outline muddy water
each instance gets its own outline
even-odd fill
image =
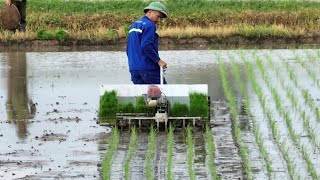
[[[98,126],[96,120],[99,97],[99,84],[122,84],[127,83],[131,84],[127,66],[126,54],[123,52],[11,52],[9,53],[0,53],[0,175],[0,179],[25,178],[74,178],[83,177],[87,179],[100,179],[99,169],[107,146],[105,140],[109,135],[110,129]],[[220,86],[220,78],[216,61],[214,60],[212,52],[206,51],[166,51],[161,53],[164,59],[168,61],[169,65],[166,76],[169,83],[209,83],[209,90],[212,97],[218,99],[223,98],[223,92]],[[144,161],[145,148],[139,146],[133,157],[133,162]],[[132,166],[132,175],[136,177],[143,176],[143,168],[137,167],[137,164],[144,165],[141,163],[134,163],[136,166]],[[163,177],[163,169],[155,167],[157,176]],[[139,136],[138,141],[146,142],[144,138]]]
[[[101,179],[100,167],[108,146],[105,141],[110,135],[110,129],[96,124],[100,84],[131,84],[127,66],[126,56],[124,52],[42,52],[38,53],[30,52],[13,52],[9,53],[0,53],[0,179],[28,178],[32,179],[51,178],[72,179],[76,178],[95,179]],[[227,71],[229,82],[241,108],[241,95],[235,82],[227,55],[230,51],[162,51],[161,55],[168,63],[166,78],[169,84],[195,84],[204,83],[209,85],[209,94],[212,100],[213,114],[211,122],[216,148],[216,157],[215,161],[218,173],[225,179],[242,179],[244,173],[238,148],[232,136],[232,127],[229,117],[230,113],[225,101],[221,84],[218,62],[214,59],[214,53],[218,53],[227,63]],[[272,139],[270,134],[270,130],[259,108],[259,102],[256,101],[253,108],[258,108],[255,115],[265,142],[271,155],[274,178],[288,178],[283,158]],[[250,121],[244,117],[241,121],[243,126],[242,135],[246,136],[245,142],[249,148],[250,162],[254,168],[254,178],[266,179],[266,170],[253,138]],[[183,133],[174,134],[173,167],[172,171],[175,179],[187,179],[187,148]],[[131,176],[135,179],[144,179],[145,157],[148,147],[148,134],[143,133],[137,137],[138,146],[131,160]],[[194,135],[195,141],[195,157],[194,169],[198,179],[209,179],[205,159],[205,139],[202,133]],[[153,170],[157,179],[165,179],[166,143],[166,135],[159,134],[158,137]],[[123,177],[123,172],[122,162],[127,152],[130,136],[123,133],[112,167],[114,177]],[[241,60],[236,60],[241,70],[243,83],[248,87],[248,92],[254,94],[250,86]],[[275,53],[284,52],[285,57],[292,52],[280,50]],[[234,52],[239,55],[239,50]],[[245,52],[251,54],[250,50]]]

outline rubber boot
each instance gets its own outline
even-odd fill
[[[21,23],[19,29],[18,28],[19,32],[26,32],[26,23]]]

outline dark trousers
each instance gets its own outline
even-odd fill
[[[159,71],[130,71],[131,75],[131,81],[135,84],[160,84],[160,75]],[[163,84],[167,84],[166,80],[167,79],[163,78]]]
[[[20,21],[20,28],[17,30],[24,31],[25,31],[26,25],[26,0],[18,1],[19,0],[15,0],[11,2],[16,6],[19,11],[21,20]]]

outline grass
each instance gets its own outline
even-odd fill
[[[169,18],[162,21],[159,25],[159,35],[177,38],[187,37],[224,37],[236,35],[246,37],[291,37],[318,35],[320,26],[318,19],[318,14],[320,14],[320,3],[309,1],[293,1],[289,0],[279,1],[262,1],[258,0],[240,1],[233,0],[227,1],[207,1],[203,0],[197,1],[170,0],[165,2],[169,12]],[[6,36],[1,36],[0,40],[3,42],[10,41],[18,42],[26,40],[38,39],[37,31],[42,30],[52,32],[59,31],[60,28],[65,32],[63,41],[70,41],[79,40],[100,43],[107,41],[117,42],[117,39],[126,37],[126,31],[131,23],[143,16],[143,8],[147,6],[150,1],[135,0],[129,1],[112,0],[104,1],[90,1],[72,0],[68,1],[60,0],[45,0],[41,1],[33,0],[29,0],[27,7],[27,19],[28,23],[26,36],[18,36],[10,33],[10,37]],[[0,29],[1,34],[4,31]]]

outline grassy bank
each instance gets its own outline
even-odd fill
[[[169,18],[162,20],[158,27],[158,33],[163,37],[183,38],[198,37],[227,37],[238,35],[245,37],[288,37],[292,38],[302,36],[319,36],[320,22],[320,3],[316,2],[286,0],[282,1],[232,1],[206,1],[200,0],[196,1],[168,0],[165,3],[169,11]],[[150,1],[141,1],[137,0],[127,1],[114,0],[102,1],[86,1],[72,0],[68,1],[60,0],[28,0],[27,11],[28,30],[26,34],[17,33],[13,35],[0,29],[2,35],[0,39],[3,42],[21,42],[27,40],[49,40],[54,39],[58,41],[72,41],[76,40],[94,42],[98,43],[106,41],[115,41],[120,38],[125,38],[129,25],[143,15],[142,9],[147,6]]]

